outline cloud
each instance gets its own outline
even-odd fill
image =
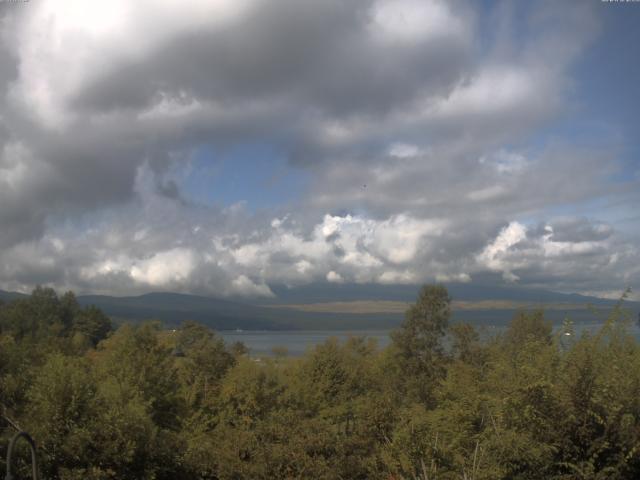
[[[608,239],[613,233],[612,227],[602,222],[593,222],[583,217],[567,217],[555,219],[548,227],[547,231],[551,233],[550,238],[556,242],[579,242],[602,241]]]
[[[627,237],[606,220],[592,215],[571,215],[577,204],[615,200],[622,185],[628,204],[639,178],[615,182],[621,172],[610,145],[580,145],[570,136],[543,134],[574,107],[575,66],[600,28],[592,6],[583,2],[544,3],[533,7],[496,7],[486,14],[471,2],[432,0],[328,0],[320,2],[292,0],[113,1],[90,8],[82,1],[42,1],[0,12],[0,287],[25,290],[38,282],[109,294],[165,289],[225,295],[271,295],[270,283],[299,284],[312,281],[406,283],[436,280],[466,282],[486,272],[496,272],[513,282],[595,290],[637,281],[637,238]],[[199,172],[193,166],[203,151],[232,152],[233,148],[256,144],[269,146],[283,158],[287,171],[304,172],[309,185],[300,197],[267,209],[254,191],[250,202],[230,205],[197,202],[190,182]],[[586,257],[599,269],[600,279],[578,261]]]
[[[373,5],[373,21],[370,29],[381,35],[388,41],[399,41],[412,43],[429,39],[449,36],[453,33],[460,35],[468,34],[462,21],[452,13],[448,5],[443,2],[427,2],[412,0],[402,0],[398,1],[382,0]]]
[[[268,297],[273,295],[269,284],[299,285],[321,281],[395,284],[429,282],[469,282],[487,272],[499,272],[506,281],[535,285],[552,283],[562,288],[578,285],[585,291],[595,291],[603,284],[620,285],[637,280],[639,250],[608,225],[579,217],[560,217],[547,223],[527,225],[514,221],[495,230],[481,222],[473,224],[453,219],[419,219],[403,213],[380,219],[362,215],[326,215],[310,223],[303,214],[292,212],[275,218],[238,207],[229,208],[207,207],[178,202],[153,189],[145,190],[144,183],[139,186],[141,202],[134,208],[128,206],[126,217],[118,209],[101,215],[100,221],[91,220],[89,229],[80,233],[72,222],[53,226],[40,240],[21,243],[0,253],[0,277],[4,279],[0,287],[27,291],[34,283],[46,283],[79,291],[128,294],[159,290],[180,291],[222,296]]]
[[[129,270],[129,274],[134,281],[155,287],[163,287],[187,280],[193,271],[194,267],[194,256],[190,250],[180,248],[176,248],[171,250],[157,253],[150,258],[134,264]]]
[[[117,210],[110,214],[103,214],[100,222],[91,221],[91,228],[84,232],[78,232],[73,224],[59,225],[36,241],[19,244],[0,253],[0,277],[7,279],[1,285],[6,288],[22,290],[39,281],[84,291],[112,292],[120,294],[153,290],[170,290],[221,295],[272,296],[269,284],[298,285],[325,279],[332,282],[399,282],[408,283],[432,276],[424,264],[415,262],[418,257],[428,259],[428,252],[445,234],[446,223],[438,219],[422,220],[403,215],[395,215],[383,220],[351,215],[327,215],[308,227],[294,213],[277,218],[260,217],[241,208],[194,207],[187,203],[178,203],[153,189],[142,193],[142,201],[124,217]]]
[[[300,285],[317,281],[370,283],[468,282],[487,271],[500,273],[508,281],[534,285],[551,283],[562,288],[577,285],[585,291],[596,291],[601,284],[621,285],[637,279],[640,251],[610,227],[581,218],[560,218],[549,223],[528,226],[513,220],[484,243],[476,228],[437,219],[416,219],[404,214],[382,219],[349,215],[328,215],[307,227],[294,213],[278,218],[260,217],[241,209],[219,209],[207,207],[195,212],[190,204],[181,204],[153,192],[128,216],[108,215],[86,232],[80,233],[72,227],[57,227],[37,241],[19,244],[0,253],[1,275],[4,288],[25,290],[38,281],[82,291],[124,294],[154,290],[170,290],[225,296],[273,296],[269,284]],[[579,231],[591,232],[586,237],[555,237],[560,225],[580,226]],[[158,208],[163,202],[173,207]]]
[[[506,281],[515,281],[520,279],[510,271],[512,270],[509,260],[513,260],[511,254],[514,246],[516,246],[526,238],[526,227],[517,222],[511,222],[509,225],[502,229],[494,241],[485,247],[478,258],[479,263],[483,264],[491,270],[501,271]]]
[[[0,26],[8,49],[2,56],[2,72],[13,72],[5,77],[2,87],[2,158],[0,166],[11,188],[1,190],[1,218],[8,232],[0,240],[5,246],[43,234],[45,218],[65,212],[71,215],[133,201],[136,175],[140,166],[148,163],[154,173],[165,171],[177,157],[184,157],[203,144],[221,147],[266,141],[278,143],[292,162],[324,160],[333,148],[352,148],[349,142],[327,139],[322,132],[334,124],[333,131],[346,131],[362,117],[367,122],[409,106],[417,96],[429,98],[447,94],[467,66],[472,46],[468,30],[471,18],[447,3],[434,0],[417,7],[405,1],[396,16],[426,9],[444,22],[429,34],[398,43],[373,31],[386,15],[375,1],[300,2],[291,0],[199,1],[128,2],[115,0],[94,10],[79,2],[42,1],[11,13]]]
[[[636,266],[640,257],[640,249],[626,238],[616,232],[608,225],[598,222],[592,222],[585,218],[562,217],[554,220],[547,224],[529,227],[515,221],[502,228],[498,234],[476,257],[479,269],[487,268],[493,271],[500,272],[506,281],[515,282],[525,278],[527,283],[539,286],[551,283],[562,289],[571,289],[596,292],[595,285],[617,285],[621,293],[626,287],[636,283],[639,270]]]
[[[254,297],[273,297],[274,295],[270,288],[265,283],[257,284],[244,275],[240,275],[232,281],[231,285],[232,287],[231,293],[236,295]]]
[[[340,274],[332,270],[327,273],[326,278],[328,282],[335,283],[342,283],[344,280]]]

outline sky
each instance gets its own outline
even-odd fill
[[[121,295],[166,291],[249,298],[272,297],[272,285],[304,285],[318,282],[400,284],[435,282],[483,282],[616,297],[628,286],[640,300],[640,60],[640,3],[592,0],[527,2],[414,0],[111,0],[106,2],[34,0],[0,3],[0,289],[26,292],[39,284],[76,292]]]

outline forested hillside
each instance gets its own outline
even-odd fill
[[[17,427],[29,431],[37,441],[43,478],[58,479],[442,479],[640,479],[640,345],[624,331],[627,320],[623,306],[616,307],[597,335],[575,338],[569,328],[555,336],[542,311],[517,313],[505,334],[481,343],[472,325],[449,325],[451,300],[444,286],[426,286],[406,313],[403,325],[392,335],[392,344],[384,350],[359,337],[342,344],[329,340],[301,358],[288,358],[283,352],[270,359],[249,358],[241,345],[225,345],[213,331],[190,321],[174,331],[152,322],[114,328],[98,308],[80,306],[71,292],[60,296],[50,289],[38,288],[30,297],[16,299],[0,305],[0,401],[2,405],[0,462],[4,462],[7,442]],[[27,478],[27,450],[19,450],[23,478]],[[451,347],[445,350],[442,340],[449,334]]]

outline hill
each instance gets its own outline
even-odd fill
[[[16,292],[9,292],[1,290],[0,291],[0,301],[8,302],[16,299],[23,298],[27,297],[28,295]]]
[[[261,303],[297,304],[375,300],[410,302],[415,301],[421,285],[344,284],[328,283],[314,283],[296,287],[288,287],[284,285],[270,286],[276,297]],[[485,301],[502,301],[523,302],[544,304],[553,303],[571,303],[603,305],[615,305],[615,300],[577,294],[573,293],[569,294],[517,286],[504,286],[486,285],[471,283],[465,284],[454,283],[445,285],[454,300],[472,302]]]
[[[274,285],[275,298],[250,303],[219,298],[166,292],[158,292],[135,296],[120,297],[101,295],[79,295],[78,300],[82,306],[95,305],[116,321],[137,321],[156,319],[168,326],[176,326],[186,320],[197,321],[218,330],[357,330],[394,328],[402,321],[406,307],[416,299],[419,285],[327,284],[313,284],[294,288]],[[615,304],[614,300],[517,287],[503,287],[453,284],[447,286],[453,299],[453,321],[463,321],[479,324],[500,324],[508,322],[518,309],[545,308],[547,318],[559,323],[567,316],[578,322],[598,319],[587,307],[591,304],[605,312]],[[0,291],[0,300],[8,301],[26,296],[20,293]],[[639,302],[627,302],[626,306],[637,316],[640,306]]]
[[[388,328],[396,325],[401,317],[397,315],[390,315],[386,313],[378,313],[371,315],[334,313],[335,312],[302,312],[291,309],[249,304],[216,298],[174,293],[151,293],[140,296],[120,297],[89,295],[77,297],[81,305],[95,305],[116,320],[135,320],[158,319],[170,326],[175,326],[186,320],[194,320],[218,330],[233,330],[237,329],[250,330],[337,329]]]

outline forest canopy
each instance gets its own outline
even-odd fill
[[[30,297],[0,304],[0,403],[2,408],[0,462],[4,462],[8,440],[19,428],[28,431],[37,442],[42,478],[61,479],[475,479],[640,479],[640,347],[629,332],[622,303],[612,311],[598,332],[578,337],[567,329],[556,333],[541,311],[519,312],[504,333],[482,340],[472,324],[449,324],[451,300],[444,286],[426,285],[385,348],[358,336],[341,343],[334,338],[309,350],[302,358],[289,358],[282,348],[272,358],[252,359],[241,344],[226,345],[218,334],[197,323],[185,322],[178,330],[165,330],[158,321],[117,327],[96,307],[81,307],[72,292],[60,296],[49,288],[37,288]],[[18,449],[18,470],[28,478],[27,451]]]

